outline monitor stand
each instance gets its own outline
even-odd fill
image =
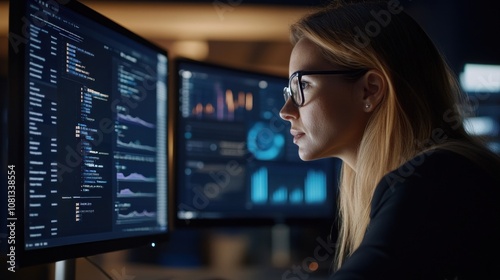
[[[272,263],[274,267],[280,267],[278,268],[289,266],[291,258],[290,239],[290,229],[288,225],[282,224],[276,224],[271,228],[272,236],[272,250],[271,254],[272,258]]]
[[[56,262],[55,265],[55,279],[53,280],[75,280],[76,276],[76,266],[75,259],[67,259],[69,260],[64,260]]]

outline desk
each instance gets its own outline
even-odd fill
[[[324,280],[328,278],[326,272],[307,273],[303,271],[299,274],[295,274],[291,271],[292,267],[288,268],[254,267],[244,267],[236,269],[225,269],[195,268],[191,269],[185,268],[175,268],[129,263],[115,263],[113,264],[107,264],[103,265],[104,270],[117,280],[306,280]],[[87,261],[83,259],[77,259],[76,276],[76,280],[107,280],[107,278],[96,268]],[[288,274],[285,273],[289,270]]]

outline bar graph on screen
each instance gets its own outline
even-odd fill
[[[250,198],[252,203],[257,204],[317,204],[324,203],[327,198],[327,186],[326,175],[323,171],[307,170],[305,177],[301,182],[301,177],[300,172],[294,176],[292,171],[285,176],[280,176],[283,174],[270,173],[267,167],[261,167],[251,175],[251,193]],[[279,179],[270,178],[270,176],[279,177]],[[275,172],[279,173],[279,170],[272,170]]]

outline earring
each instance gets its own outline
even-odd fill
[[[368,109],[372,106],[370,104],[366,104],[365,107],[367,109]]]

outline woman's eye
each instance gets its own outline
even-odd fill
[[[303,81],[302,80],[300,85],[302,90],[306,89],[309,84],[308,82]]]

